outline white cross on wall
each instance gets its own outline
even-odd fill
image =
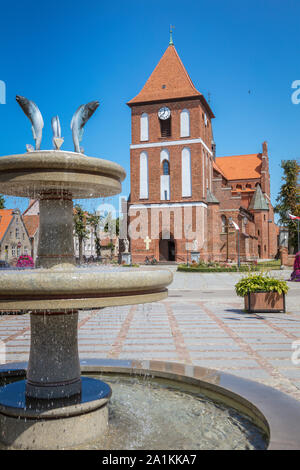
[[[146,246],[146,250],[149,250],[149,246],[152,240],[148,237],[148,234],[147,236],[144,240],[144,242]]]

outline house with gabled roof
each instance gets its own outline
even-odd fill
[[[22,219],[21,212],[17,209],[0,209],[0,260],[5,261],[13,265],[16,263],[19,256],[27,254],[31,255],[31,245],[27,230]]]

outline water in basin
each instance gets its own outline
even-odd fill
[[[100,378],[110,385],[113,393],[109,403],[109,427],[102,439],[82,448],[86,449],[131,450],[151,450],[232,449],[265,449],[267,445],[267,439],[263,432],[249,419],[233,409],[222,404],[218,404],[201,394],[196,387],[189,387],[190,391],[183,391],[183,384],[176,385],[176,382],[168,382],[161,379],[141,378],[134,376],[114,376],[101,374]]]

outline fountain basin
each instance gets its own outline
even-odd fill
[[[81,367],[83,373],[101,378],[103,374],[124,377],[141,377],[145,385],[146,391],[148,378],[163,380],[172,385],[172,381],[183,392],[189,393],[191,387],[195,387],[198,392],[217,403],[235,410],[251,420],[254,425],[266,436],[266,446],[268,450],[283,449],[300,449],[300,409],[298,401],[283,393],[270,387],[223,372],[191,365],[158,361],[117,360],[105,359],[91,359],[87,360],[81,359]],[[27,363],[22,363],[0,365],[0,380],[5,381],[20,380],[25,376]],[[84,448],[100,448],[98,444],[92,441]],[[56,443],[44,448],[56,448],[60,443]],[[161,443],[160,449],[165,449],[163,441]],[[185,449],[196,448],[185,446]],[[102,438],[101,432],[98,438]]]

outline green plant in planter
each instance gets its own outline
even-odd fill
[[[286,294],[289,288],[285,281],[276,279],[272,277],[267,273],[263,274],[250,274],[246,277],[242,278],[235,286],[235,288],[237,295],[243,297],[249,293],[262,291],[267,292],[276,292],[281,295],[282,293]]]

